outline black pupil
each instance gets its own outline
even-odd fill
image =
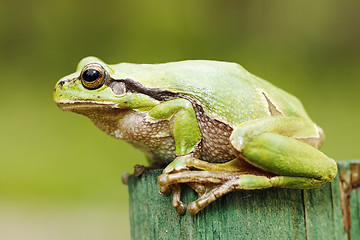
[[[88,69],[83,72],[83,79],[88,82],[92,82],[99,78],[100,74],[100,72],[98,70],[94,69]]]

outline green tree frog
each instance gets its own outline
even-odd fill
[[[166,167],[158,178],[161,192],[166,195],[174,191],[172,205],[179,214],[185,213],[186,209],[193,215],[221,196],[235,190],[245,190],[262,189],[273,187],[303,189],[316,187],[332,180],[336,176],[337,168],[336,162],[318,150],[324,139],[323,131],[308,116],[299,100],[290,94],[251,74],[238,64],[218,61],[194,60],[156,64],[138,64],[124,63],[109,65],[94,57],[87,57],[79,62],[76,72],[59,80],[54,91],[54,100],[61,109],[84,115],[91,119],[97,127],[111,136],[127,141],[145,152],[151,164],[162,164]],[[198,193],[198,199],[187,205],[180,200],[181,190],[180,183],[186,183]]]

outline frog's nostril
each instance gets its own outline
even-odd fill
[[[62,82],[59,82],[59,86],[62,87],[64,85],[64,81],[60,81]]]

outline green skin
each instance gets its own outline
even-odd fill
[[[163,174],[159,176],[158,181],[162,193],[169,194],[172,188],[174,192],[172,205],[180,215],[186,212],[186,206],[180,199],[181,191],[178,183],[186,183],[198,193],[199,197],[187,207],[191,214],[195,214],[216,199],[233,190],[242,190],[263,189],[273,187],[303,189],[317,187],[335,178],[337,171],[336,163],[317,149],[321,146],[324,138],[322,130],[308,117],[299,100],[293,96],[248,72],[238,64],[213,61],[187,61],[159,64],[135,64],[123,63],[115,65],[108,65],[93,56],[80,61],[76,72],[59,80],[54,90],[54,99],[60,108],[87,116],[102,130],[112,136],[129,142],[145,151],[151,164],[166,164]],[[95,64],[105,74],[100,84],[94,88],[86,87],[87,81],[81,72]]]

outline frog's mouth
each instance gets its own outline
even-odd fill
[[[108,103],[92,101],[85,101],[87,102],[81,101],[72,101],[62,102],[58,101],[60,102],[56,102],[57,106],[64,111],[68,111],[86,115],[90,114],[91,112],[108,111],[118,111],[122,109],[117,108],[115,103]]]

